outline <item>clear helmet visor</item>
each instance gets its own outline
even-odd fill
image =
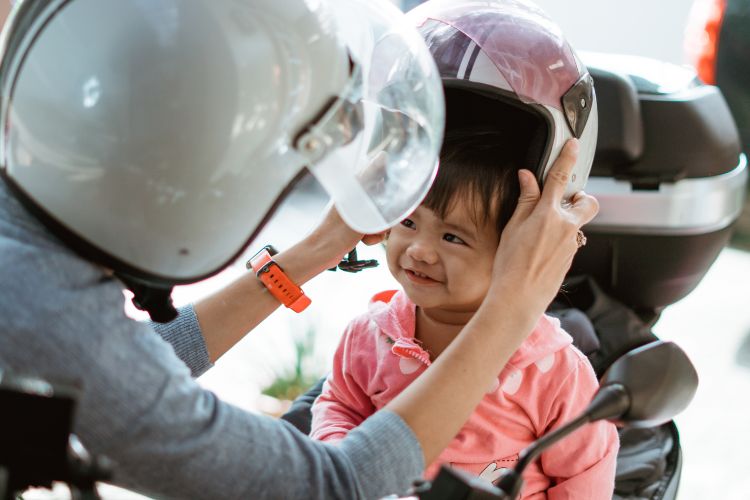
[[[437,163],[444,125],[444,104],[441,83],[437,69],[425,44],[400,11],[384,0],[330,0],[340,33],[350,52],[352,63],[351,79],[346,92],[333,101],[320,118],[300,133],[295,141],[295,149],[306,158],[311,171],[331,196],[343,219],[354,229],[367,234],[387,229],[411,213],[426,195],[437,172]]]

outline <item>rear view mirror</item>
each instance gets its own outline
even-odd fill
[[[612,364],[602,378],[600,393],[606,386],[617,385],[623,386],[629,397],[630,403],[627,409],[619,414],[600,416],[618,423],[624,423],[633,427],[649,427],[659,425],[670,420],[686,408],[693,398],[698,386],[697,372],[684,351],[673,342],[656,341],[628,352]]]

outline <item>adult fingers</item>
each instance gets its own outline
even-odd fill
[[[511,220],[516,219],[525,220],[531,213],[537,204],[540,197],[540,190],[537,182],[533,174],[527,170],[519,170],[518,176],[520,187],[520,193],[518,203]]]
[[[579,145],[577,139],[569,139],[563,147],[553,165],[550,169],[545,179],[541,199],[547,203],[556,205],[560,204],[564,193],[569,183],[572,171],[578,157]]]
[[[385,240],[389,232],[390,231],[385,231],[380,233],[372,234],[367,234],[363,236],[362,241],[365,244],[369,246],[379,243]]]
[[[584,225],[591,221],[597,214],[599,210],[599,204],[596,198],[581,191],[573,195],[572,204],[568,210],[576,219],[579,225]]]

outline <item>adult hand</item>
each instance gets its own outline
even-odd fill
[[[546,308],[556,295],[577,250],[577,233],[581,227],[593,219],[598,211],[598,203],[595,198],[582,192],[577,192],[569,202],[562,200],[576,161],[578,152],[578,141],[572,138],[566,144],[549,172],[541,193],[533,174],[527,170],[518,171],[521,192],[517,208],[502,234],[493,269],[493,286],[510,287],[521,302],[531,318],[537,318]]]

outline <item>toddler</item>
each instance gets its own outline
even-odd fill
[[[524,153],[517,138],[496,132],[466,129],[449,133],[444,143],[438,176],[425,201],[407,218],[391,230],[387,238],[387,259],[389,270],[403,289],[378,293],[373,297],[367,313],[350,322],[334,356],[333,369],[313,407],[312,437],[332,442],[340,439],[402,391],[439,356],[477,311],[487,291],[501,232],[514,211],[520,192],[517,175]],[[436,461],[429,465],[425,475],[432,479],[442,464],[458,467],[494,482],[503,468],[514,468],[520,451],[537,438],[568,422],[586,407],[599,385],[587,358],[573,346],[571,337],[561,329],[556,319],[543,315],[530,335],[510,359],[468,421]],[[522,499],[565,498],[600,500],[612,497],[618,440],[615,427],[606,421],[584,427],[550,448],[525,471]]]

